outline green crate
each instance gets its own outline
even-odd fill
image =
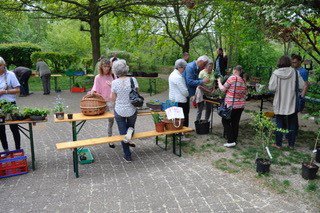
[[[79,149],[78,152],[78,160],[80,164],[89,164],[94,162],[94,160],[93,156],[91,152],[88,148],[82,148],[84,149]],[[80,156],[82,155],[83,152],[86,157],[86,160],[80,160]]]

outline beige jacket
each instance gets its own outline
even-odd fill
[[[296,107],[296,72],[294,68],[288,67],[284,67],[286,68],[280,68],[274,71],[270,79],[269,84],[269,90],[271,91],[275,91],[275,94],[273,104],[274,112],[275,114],[284,115],[290,115],[296,112]],[[302,78],[298,71],[298,84],[299,90],[303,89],[303,87],[305,83]]]

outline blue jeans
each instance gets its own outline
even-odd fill
[[[297,117],[297,113],[294,113],[290,115],[276,115],[276,123],[278,128],[285,128],[290,131],[289,132],[286,136],[287,139],[290,147],[294,147],[296,138],[297,124],[298,119]],[[282,146],[283,134],[283,133],[277,131],[276,134],[276,145],[278,146]]]
[[[136,121],[137,115],[137,110],[132,116],[128,117],[123,117],[117,114],[116,111],[114,112],[116,123],[117,121],[118,128],[120,135],[124,135],[126,134],[129,127],[135,128],[134,127]],[[126,157],[131,157],[131,152],[128,143],[124,143],[122,140],[121,144],[122,143],[123,150]]]

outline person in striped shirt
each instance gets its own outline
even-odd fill
[[[245,106],[245,102],[247,93],[247,89],[246,84],[243,78],[241,77],[243,73],[243,68],[238,64],[233,70],[233,74],[228,78],[226,82],[222,85],[220,77],[218,80],[218,85],[220,90],[226,93],[225,101],[226,107],[234,106],[231,115],[231,119],[227,120],[227,119],[222,118],[222,122],[227,138],[227,143],[224,144],[225,147],[232,147],[236,146],[237,142],[239,127],[240,118]]]

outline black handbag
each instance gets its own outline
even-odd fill
[[[295,87],[296,97],[296,112],[302,112],[305,106],[305,98],[300,95],[299,92],[299,88],[298,83],[299,85],[298,78],[298,72],[299,71],[295,70],[296,74],[296,83]]]
[[[131,92],[129,94],[129,98],[132,105],[136,107],[142,107],[144,102],[144,98],[136,91],[134,83],[132,78],[130,78],[131,86]]]
[[[232,109],[233,111],[233,106],[235,98],[235,94],[237,81],[237,77],[236,80],[235,85],[233,98],[232,105],[232,106],[227,107],[227,105],[223,103],[222,105],[218,107],[217,111],[218,115],[224,119],[229,120],[231,119]]]

